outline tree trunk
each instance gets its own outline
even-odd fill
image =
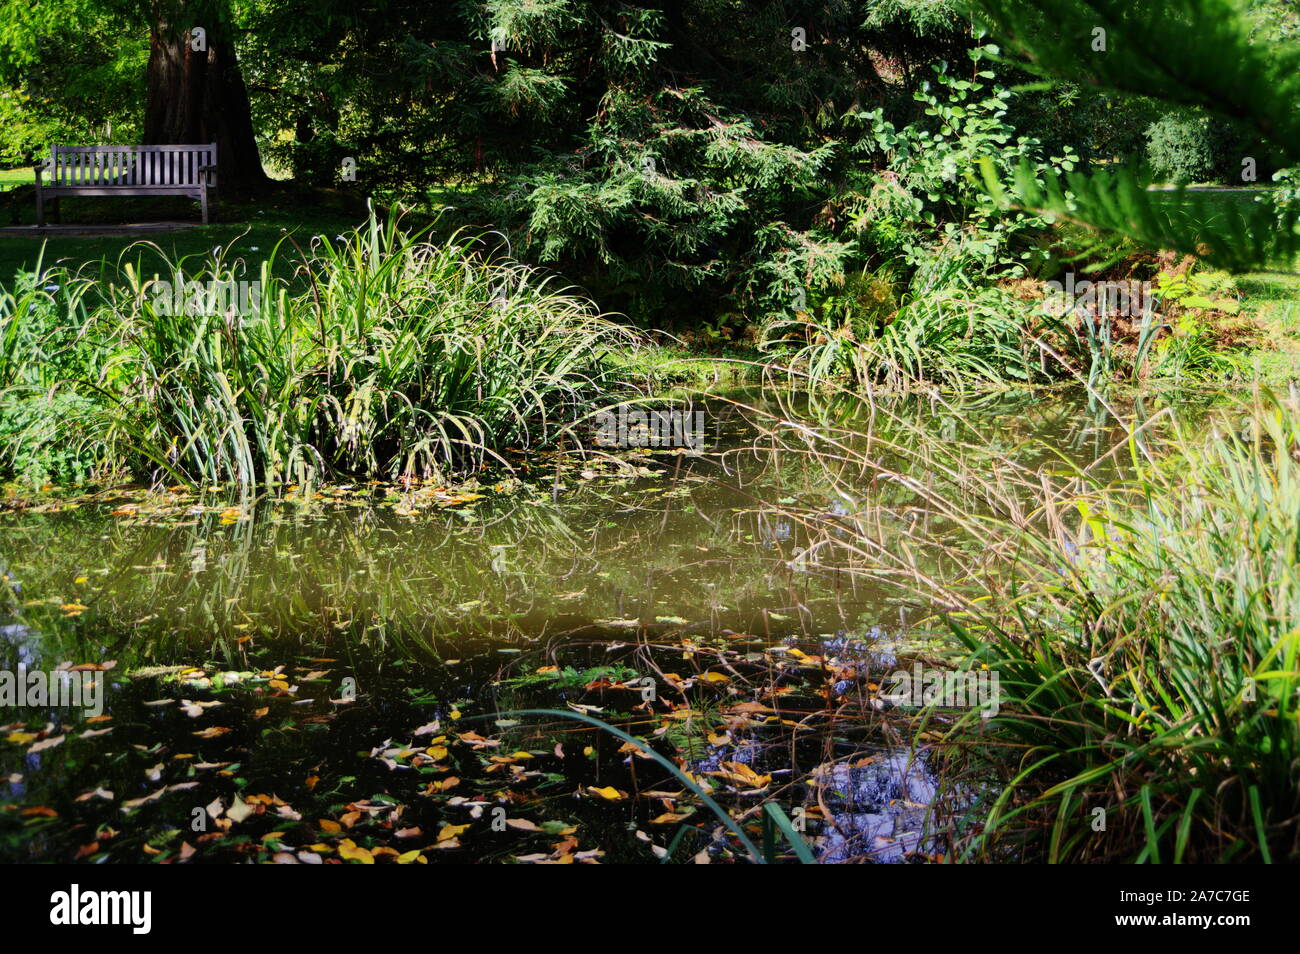
[[[155,4],[147,76],[147,93],[143,143],[150,145],[217,143],[218,184],[224,194],[253,192],[267,185],[253,130],[249,100],[230,35],[228,5],[220,0],[174,0]],[[194,50],[192,30],[200,26],[205,31],[206,50]]]

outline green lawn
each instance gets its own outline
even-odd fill
[[[261,200],[220,203],[215,224],[177,231],[124,235],[0,236],[0,286],[9,284],[17,271],[30,271],[40,260],[45,268],[57,262],[77,269],[106,260],[143,261],[148,267],[156,267],[157,255],[141,243],[154,243],[171,257],[205,254],[215,246],[233,245],[234,254],[243,256],[253,269],[287,233],[304,246],[318,233],[333,236],[359,224],[365,217],[353,197],[321,190],[280,189]],[[160,221],[198,221],[197,203],[171,198],[88,198],[63,201],[62,220],[65,224],[101,224]],[[29,189],[17,194],[0,194],[0,225],[29,224],[34,220],[34,207]]]
[[[32,184],[34,180],[34,173],[31,168],[21,167],[20,168],[0,170],[0,192],[9,189],[22,185]]]
[[[1259,328],[1261,345],[1246,352],[1241,358],[1246,377],[1275,385],[1300,378],[1300,274],[1253,273],[1236,277],[1236,283],[1242,298],[1243,310]]]

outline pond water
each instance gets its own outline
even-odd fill
[[[536,460],[524,479],[467,488],[343,486],[242,504],[214,493],[111,491],[77,499],[34,500],[0,513],[0,669],[89,681],[101,695],[95,706],[7,705],[0,694],[0,861],[489,861],[572,862],[726,860],[744,852],[674,774],[614,736],[576,719],[581,712],[621,726],[704,781],[755,843],[763,833],[763,803],[775,802],[824,861],[907,861],[943,853],[926,815],[937,784],[926,766],[854,691],[906,661],[908,627],[926,608],[899,591],[827,564],[808,567],[809,525],[781,511],[783,504],[834,517],[852,512],[860,487],[829,479],[826,464],[771,447],[762,430],[801,421],[800,410],[742,391],[707,404],[708,450],[696,458],[665,450],[613,459],[562,455]],[[1095,459],[1115,447],[1122,431],[1106,410],[1077,398],[1006,395],[952,409],[918,397],[892,413],[955,441],[973,424],[988,445],[1027,463]],[[861,716],[851,730],[825,714],[835,706]],[[906,488],[900,488],[893,515],[910,527]],[[512,714],[523,708],[567,711],[575,718]],[[836,423],[859,429],[857,408]]]

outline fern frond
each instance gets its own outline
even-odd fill
[[[1041,75],[1125,91],[1182,105],[1201,107],[1244,123],[1295,161],[1300,158],[1300,67],[1300,46],[1256,42],[1252,37],[1252,23],[1245,0],[1034,0],[970,0],[973,15],[1001,40],[1027,58],[1023,66]]]
[[[1182,190],[1151,191],[1131,170],[1083,172],[1076,171],[1054,176],[1023,163],[1015,171],[1010,190],[1000,181],[990,160],[980,163],[985,187],[1003,207],[1023,209],[1126,236],[1152,248],[1165,249],[1196,255],[1215,267],[1235,272],[1263,269],[1291,270],[1300,251],[1300,208],[1277,209],[1268,204],[1253,201],[1217,203],[1211,193]]]

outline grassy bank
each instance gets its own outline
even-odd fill
[[[627,332],[520,264],[483,259],[480,244],[467,235],[434,246],[374,217],[361,229],[303,247],[281,240],[266,252],[257,270],[245,269],[229,249],[197,259],[175,259],[159,248],[132,249],[151,264],[47,270],[38,285],[28,278],[0,297],[0,398],[4,403],[0,465],[12,475],[63,482],[124,472],[144,481],[233,484],[243,491],[334,477],[438,478],[498,459],[502,449],[545,446],[621,386],[608,354],[633,342]]]
[[[1001,689],[996,715],[937,701],[915,713],[913,749],[943,763],[945,804],[936,824],[949,830],[957,856],[967,860],[1186,862],[1294,861],[1300,854],[1295,766],[1300,744],[1300,589],[1293,566],[1300,548],[1300,405],[1263,394],[1177,428],[1161,413],[1137,425],[1097,465],[1073,466],[1053,451],[1034,467],[964,426],[946,441],[925,429],[893,422],[887,407],[875,409],[887,437],[864,450],[827,434],[804,436],[804,448],[839,473],[856,468],[890,491],[871,495],[854,514],[828,520],[819,514],[794,512],[789,517],[819,529],[818,562],[899,588],[930,609],[930,620],[911,633],[945,672],[996,673]],[[898,509],[913,515],[899,530]]]

